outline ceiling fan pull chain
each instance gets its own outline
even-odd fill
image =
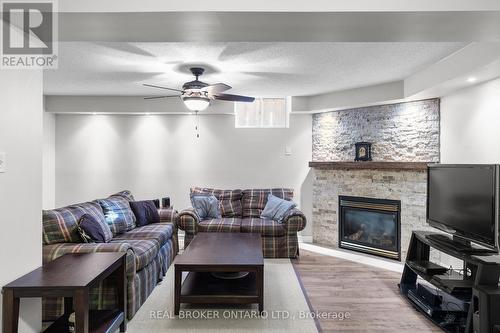
[[[199,132],[199,116],[198,111],[195,111],[195,125],[196,123],[195,127],[196,137],[198,138],[200,137]]]

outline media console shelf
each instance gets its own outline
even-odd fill
[[[500,255],[488,253],[480,254],[471,254],[466,251],[459,251],[441,242],[432,239],[437,233],[422,231],[413,231],[402,276],[399,286],[401,294],[405,296],[416,308],[422,312],[432,321],[446,332],[485,333],[500,332],[500,290],[499,286],[500,272]],[[432,248],[464,261],[463,274],[459,274],[454,271],[443,273],[443,269],[436,265],[430,264],[428,270],[420,267],[418,263],[428,263],[430,259],[430,252]],[[419,298],[415,297],[418,284],[418,277],[428,282],[440,297],[447,300],[439,305],[432,302],[432,296]]]

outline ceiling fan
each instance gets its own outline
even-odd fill
[[[205,68],[195,67],[190,68],[191,73],[195,76],[195,80],[184,83],[181,89],[168,88],[161,86],[149,84],[143,84],[144,86],[162,89],[181,93],[176,95],[170,95],[146,97],[143,99],[157,99],[175,97],[180,97],[188,109],[192,111],[201,111],[207,108],[212,100],[217,100],[243,102],[253,102],[256,98],[245,96],[222,93],[232,88],[231,86],[223,83],[218,83],[210,85],[197,79],[203,74]]]

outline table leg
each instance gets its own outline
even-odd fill
[[[175,276],[174,297],[174,313],[175,315],[179,315],[180,307],[180,300],[182,276],[182,270],[181,270],[176,267],[175,268]]]
[[[126,257],[124,256],[122,260],[122,264],[120,266],[117,270],[117,281],[118,307],[119,311],[124,312],[124,318],[123,322],[120,326],[120,332],[125,332],[127,327],[127,309],[126,290],[127,286],[126,277]]]
[[[89,333],[89,293],[87,289],[84,289],[79,289],[75,291],[74,299],[75,319],[75,331],[79,333]]]
[[[258,294],[259,302],[259,313],[262,313],[264,310],[264,268],[262,267],[258,267],[256,273],[257,290]]]
[[[3,310],[2,323],[3,321],[3,328],[2,333],[17,333],[18,331],[19,310],[19,306],[20,302],[19,298],[14,297],[13,291],[8,289],[3,289],[3,305],[2,303]]]

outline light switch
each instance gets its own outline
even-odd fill
[[[290,146],[286,146],[285,149],[285,156],[291,156],[292,154],[292,148]]]
[[[6,154],[4,152],[0,152],[0,173],[6,172]]]

